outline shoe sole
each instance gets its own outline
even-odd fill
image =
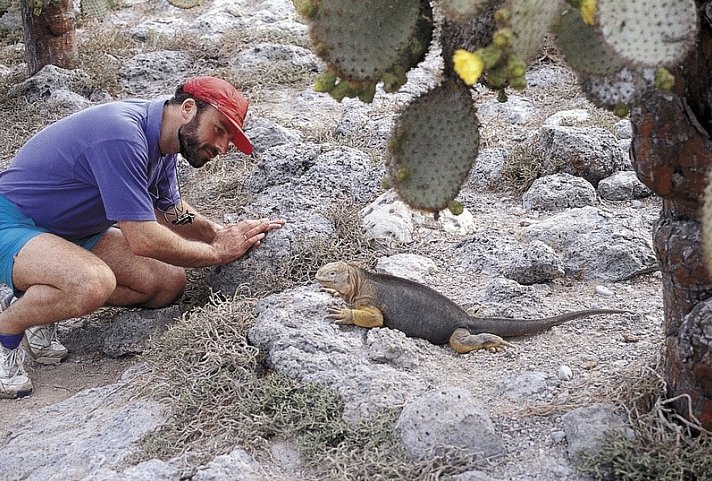
[[[40,364],[49,365],[55,365],[60,363],[66,356],[66,354],[61,357],[56,357],[36,356],[30,348],[29,343],[25,337],[22,341],[23,347],[31,359],[35,362]]]
[[[31,388],[28,390],[22,390],[18,391],[15,393],[4,393],[0,392],[0,399],[15,399],[27,397],[31,396],[32,392],[33,392]]]

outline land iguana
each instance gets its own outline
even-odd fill
[[[390,275],[374,273],[345,262],[334,262],[325,265],[318,270],[315,278],[325,291],[339,296],[353,308],[330,307],[327,316],[338,324],[352,324],[368,328],[384,326],[401,331],[407,336],[426,339],[435,344],[448,344],[457,352],[464,353],[479,349],[498,351],[509,345],[502,337],[529,335],[575,319],[595,315],[625,313],[630,311],[611,309],[594,309],[575,311],[548,318],[530,320],[472,316],[454,302],[431,288],[410,280]]]

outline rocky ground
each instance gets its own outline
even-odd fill
[[[364,230],[378,242],[394,246],[378,262],[382,270],[414,278],[442,292],[477,315],[538,318],[572,310],[608,307],[631,312],[578,320],[537,335],[511,340],[515,347],[499,353],[477,352],[465,355],[384,329],[335,328],[323,316],[332,300],[312,283],[261,300],[251,340],[267,352],[268,366],[299,379],[327,383],[345,397],[348,417],[358,418],[380,408],[407,407],[426,409],[428,421],[420,424],[440,434],[436,441],[462,441],[461,429],[440,430],[432,421],[454,422],[462,405],[477,412],[481,430],[496,435],[496,457],[481,470],[462,474],[457,480],[587,480],[573,468],[567,451],[605,430],[617,392],[636,382],[647,367],[655,365],[662,342],[662,300],[659,273],[642,272],[654,263],[649,236],[660,202],[633,189],[619,197],[606,195],[589,183],[583,186],[560,172],[552,172],[551,184],[520,195],[504,189],[503,165],[517,154],[517,147],[546,134],[547,125],[558,135],[572,135],[559,144],[551,142],[540,149],[552,158],[567,145],[579,146],[591,163],[629,172],[626,125],[595,109],[579,94],[573,77],[549,52],[543,52],[528,76],[530,87],[501,105],[483,89],[478,100],[482,127],[481,159],[460,196],[468,212],[464,220],[416,218],[380,214],[373,223],[363,220]],[[436,81],[439,64],[436,50],[397,95],[378,94],[372,106],[349,100],[339,104],[326,96],[270,78],[271,85],[254,90],[248,134],[254,140],[258,155],[254,163],[240,159],[231,165],[244,170],[242,195],[251,201],[246,210],[265,215],[285,215],[291,224],[241,264],[210,275],[213,287],[234,288],[270,263],[299,255],[297,240],[309,235],[330,235],[317,209],[348,191],[361,207],[398,206],[392,198],[377,203],[386,137],[398,109]],[[28,366],[36,389],[31,398],[0,402],[5,421],[0,429],[0,453],[6,466],[28,465],[31,469],[2,472],[9,479],[40,479],[54,462],[54,479],[180,479],[166,468],[132,474],[123,463],[135,439],[125,434],[126,452],[85,457],[115,435],[97,427],[95,435],[56,424],[54,435],[49,417],[102,413],[105,391],[88,389],[114,385],[128,367],[142,363],[141,355],[109,357],[100,349],[81,349],[83,339],[108,322],[100,315],[64,324],[59,334],[75,349],[60,366]],[[246,27],[293,36],[294,42],[247,44],[222,68],[263,72],[265,63],[275,66],[295,65],[318,71],[323,66],[305,49],[305,30],[288,1],[216,0],[186,11],[163,4],[150,8],[125,0],[107,21],[120,25],[138,39],[150,32],[185,32],[213,40]],[[179,52],[160,52],[132,58],[122,82],[132,94],[167,94],[178,78],[193,73],[194,65]],[[246,466],[243,479],[311,479],[293,456],[274,456],[257,468],[243,461],[228,466]],[[21,433],[39,427],[51,437],[82,439],[83,446],[41,459],[22,455],[36,440]],[[209,174],[184,177],[187,196],[205,200],[206,185],[211,197],[229,199],[239,194]],[[404,441],[417,453],[429,444],[413,419],[403,422]],[[135,413],[136,406],[116,400],[116,416]],[[235,209],[228,201],[224,207],[212,205],[216,218]],[[148,406],[147,429],[161,418]],[[59,88],[53,88],[43,102],[60,101]],[[533,241],[550,246],[537,252]],[[586,432],[587,424],[601,429]],[[136,439],[143,433],[133,425]]]

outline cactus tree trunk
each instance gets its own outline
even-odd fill
[[[21,0],[25,46],[25,58],[29,75],[33,75],[46,65],[51,64],[64,68],[71,69],[77,67],[78,55],[75,32],[76,23],[72,0],[46,0],[39,2],[31,0]],[[35,5],[42,3],[41,9],[37,9]]]
[[[712,429],[712,301],[712,278],[706,269],[702,250],[700,217],[707,175],[712,163],[712,76],[712,30],[707,12],[712,13],[712,1],[697,1],[703,25],[700,31],[700,43],[675,73],[676,83],[672,93],[655,93],[631,112],[634,134],[632,146],[633,163],[639,178],[663,199],[663,206],[654,230],[653,239],[663,278],[666,367],[665,377],[672,397],[679,397],[675,408],[685,417],[695,416],[706,429]]]

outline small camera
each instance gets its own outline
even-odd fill
[[[184,212],[177,216],[172,222],[173,225],[181,225],[192,224],[195,217],[195,214],[191,212]]]

